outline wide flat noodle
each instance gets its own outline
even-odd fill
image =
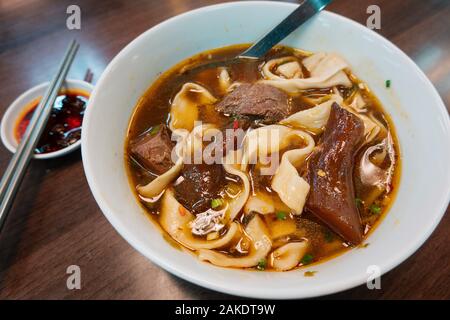
[[[212,104],[218,100],[204,87],[195,83],[189,82],[184,84],[179,92],[175,96],[171,105],[170,114],[170,119],[169,128],[173,131],[177,129],[185,129],[190,131],[194,128],[195,122],[198,118],[198,107]]]
[[[248,200],[245,205],[244,210],[245,213],[248,214],[252,212],[254,212],[265,215],[266,214],[270,214],[275,212],[275,204],[271,196],[259,193],[256,193],[256,194],[249,196]]]
[[[241,150],[233,151],[235,150],[229,152],[223,161],[224,170],[230,174],[238,176],[242,182],[242,191],[234,198],[228,201],[227,216],[232,221],[234,220],[246,203],[249,196],[250,190],[250,185],[248,177],[246,173],[240,170],[239,165],[242,157]]]
[[[263,66],[263,74],[266,80],[261,80],[262,83],[274,86],[287,92],[294,94],[304,90],[316,88],[329,88],[340,85],[342,86],[349,87],[353,85],[343,70],[349,66],[341,57],[336,54],[330,53],[316,53],[302,60],[304,65],[310,73],[311,77],[307,78],[297,78],[285,79],[280,77],[275,79],[272,72],[267,72]],[[266,63],[270,65],[275,63],[271,60]]]
[[[282,138],[286,137],[291,129],[287,127],[279,125],[268,125],[248,132],[245,137],[243,142],[244,144],[244,151],[241,163],[241,170],[246,171],[249,164],[256,164],[260,155],[264,157],[279,151],[288,143],[288,140]]]
[[[272,245],[267,227],[259,216],[255,215],[245,229],[245,233],[251,238],[251,246],[248,255],[241,257],[232,257],[228,255],[211,250],[205,250],[203,249],[198,251],[198,255],[201,260],[208,261],[215,265],[225,267],[229,267],[246,268],[255,266],[268,255],[271,249]]]
[[[357,112],[359,113],[363,112],[367,112],[366,105],[366,103],[360,92],[358,90],[358,92],[354,94],[352,98],[350,103],[348,103],[349,107],[353,109]]]
[[[335,102],[343,108],[359,117],[364,122],[364,134],[366,143],[370,142],[382,132],[387,131],[382,124],[374,118],[369,115],[363,114],[365,105],[364,101],[360,95],[356,95],[355,97],[349,105],[345,103],[339,94],[331,94],[326,101],[321,103],[316,106],[309,109],[300,111],[280,121],[280,124],[288,125],[294,128],[303,129],[317,134],[322,132],[324,130],[330,114],[331,105]],[[327,98],[323,97],[322,100]]]
[[[355,94],[352,100],[349,104],[342,102],[340,106],[359,117],[364,123],[364,131],[365,143],[369,142],[376,138],[380,133],[386,134],[387,130],[381,123],[370,114],[364,114],[366,105],[365,101],[359,92]]]
[[[331,109],[331,105],[335,102],[339,103],[342,102],[342,98],[338,95],[331,95],[330,99],[316,106],[309,109],[300,111],[280,121],[281,124],[285,124],[299,129],[305,129],[311,132],[318,133],[322,132],[325,127],[329,117]]]
[[[298,265],[300,261],[306,253],[309,246],[307,241],[300,242],[294,242],[288,243],[278,248],[272,252],[271,257],[271,263],[275,270],[286,271],[292,269]]]
[[[303,76],[302,72],[301,67],[296,57],[292,56],[283,57],[269,60],[268,62],[264,64],[263,69],[263,73],[266,79],[273,80],[280,80],[296,78],[302,78]]]
[[[223,247],[227,245],[241,233],[241,231],[238,223],[234,222],[229,224],[229,228],[225,235],[218,239],[212,240],[205,240],[194,237],[190,228],[190,224],[196,217],[180,204],[176,199],[171,189],[167,189],[163,196],[161,204],[161,211],[159,221],[163,229],[175,240],[187,247],[194,250],[205,249],[214,249]]]
[[[271,186],[273,190],[277,192],[281,200],[296,214],[301,214],[310,188],[309,184],[301,177],[299,175],[296,168],[302,165],[307,156],[311,153],[315,145],[313,138],[308,134],[302,131],[296,130],[292,130],[298,135],[303,137],[307,143],[306,147],[298,149],[289,150],[283,154],[281,162],[272,180]]]
[[[322,77],[328,75],[332,75],[336,74],[345,69],[349,67],[347,62],[340,56],[334,53],[329,53],[319,52],[304,59],[302,62],[306,69],[309,71],[312,78],[317,77]]]
[[[257,163],[263,157],[270,156],[274,162],[273,155],[277,155],[282,150],[287,147],[291,139],[295,136],[301,137],[307,146],[287,151],[283,154],[280,164],[272,178],[272,189],[277,192],[281,200],[292,210],[297,214],[301,213],[309,191],[309,185],[298,173],[296,167],[301,166],[305,159],[312,151],[315,145],[313,138],[307,133],[301,130],[296,130],[280,125],[270,125],[249,132],[244,141],[244,153],[241,170],[246,170],[247,166],[252,163]]]

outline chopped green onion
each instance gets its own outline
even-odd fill
[[[218,207],[222,205],[223,204],[223,200],[219,198],[215,199],[214,198],[211,202],[211,208],[213,208],[213,209]]]
[[[391,84],[391,80],[386,80],[385,84],[386,88],[390,88]]]
[[[154,135],[159,132],[160,128],[160,125],[157,125],[153,127],[152,128],[150,131],[150,135]]]
[[[363,201],[359,198],[355,198],[355,202],[357,207],[359,208],[363,205]]]
[[[370,211],[374,214],[378,214],[381,213],[381,208],[380,206],[376,204],[372,204],[370,207]]]
[[[265,259],[261,259],[258,263],[257,268],[259,270],[265,270],[265,269],[267,265],[267,261]]]
[[[304,265],[310,264],[312,262],[314,258],[312,254],[306,254],[306,256],[305,254],[301,260],[301,263]]]
[[[280,220],[286,220],[287,216],[287,213],[283,211],[278,211],[276,214],[277,219]]]

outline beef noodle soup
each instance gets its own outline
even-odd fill
[[[276,47],[261,60],[232,60],[248,45],[235,45],[201,53],[182,62],[161,75],[138,102],[129,124],[125,155],[130,181],[139,201],[148,213],[161,227],[166,238],[178,246],[194,253],[199,259],[224,267],[285,271],[327,259],[350,248],[368,246],[364,240],[391,205],[398,182],[400,169],[397,138],[390,119],[365,83],[355,77],[346,61],[337,54],[308,52],[283,46]]]

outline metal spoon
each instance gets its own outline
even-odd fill
[[[240,55],[237,58],[250,58],[257,59],[262,57],[274,46],[290,34],[309,19],[328,5],[333,0],[306,0],[301,3],[297,9],[296,9],[274,28],[270,31],[254,44]]]
[[[191,68],[184,69],[184,72],[188,71],[192,71],[196,69],[212,68],[220,66],[226,62],[227,64],[232,63],[237,63],[245,59],[258,59],[262,57],[275,45],[285,38],[314,15],[326,7],[332,0],[305,0],[290,14],[276,26],[245,51],[233,59],[221,60],[195,65]]]

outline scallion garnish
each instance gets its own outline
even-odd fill
[[[215,208],[219,207],[223,204],[223,200],[219,198],[211,200],[211,208],[215,209]]]
[[[370,209],[370,210],[373,214],[377,214],[381,213],[381,208],[380,206],[376,204],[372,204],[369,209]]]
[[[258,262],[257,269],[262,271],[263,269],[264,271],[267,265],[267,261],[264,259],[262,259]]]
[[[304,265],[310,264],[312,262],[314,258],[312,254],[306,254],[306,256],[305,254],[301,260],[301,263]]]
[[[155,127],[154,125],[150,131],[150,135],[154,135],[159,132],[160,128],[160,125],[156,125]]]
[[[276,214],[277,219],[280,220],[286,220],[287,216],[287,213],[283,211],[278,211]]]

